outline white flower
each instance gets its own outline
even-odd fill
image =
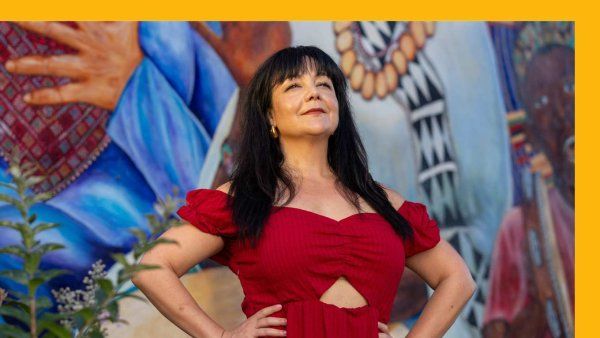
[[[94,263],[89,271],[82,281],[85,286],[83,290],[72,290],[68,287],[61,288],[57,291],[52,289],[51,291],[58,304],[58,312],[66,314],[72,314],[84,308],[88,308],[96,305],[95,294],[99,287],[97,282],[98,280],[106,277],[105,265],[101,260]],[[72,324],[71,319],[67,319],[64,324],[68,325]]]

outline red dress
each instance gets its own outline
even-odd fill
[[[260,309],[277,304],[282,304],[284,308],[270,316],[287,318],[287,327],[274,327],[287,330],[287,337],[334,338],[376,338],[379,332],[377,322],[387,323],[405,264],[405,258],[435,246],[440,240],[439,229],[435,221],[430,218],[423,204],[405,201],[397,211],[412,225],[414,232],[414,243],[402,239],[379,213],[366,213],[354,214],[338,221],[328,217],[298,208],[275,206],[265,225],[258,245],[254,249],[236,239],[237,227],[232,221],[231,210],[224,205],[229,195],[219,190],[197,189],[189,192],[186,197],[187,203],[178,210],[178,215],[204,232],[221,236],[225,242],[223,250],[210,258],[227,266],[238,276],[245,296],[241,306],[246,316],[250,317]],[[367,300],[368,305],[356,308],[344,308],[321,302],[319,297],[342,276]]]

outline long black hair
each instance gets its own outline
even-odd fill
[[[339,106],[339,121],[337,129],[329,138],[327,159],[329,165],[336,176],[336,184],[344,194],[345,198],[360,211],[359,195],[378,213],[390,223],[399,236],[412,238],[412,229],[406,219],[401,216],[390,203],[382,186],[374,180],[368,170],[367,155],[356,128],[347,96],[347,84],[342,72],[332,58],[320,49],[313,46],[297,46],[283,49],[271,56],[260,66],[251,80],[242,101],[241,142],[234,159],[234,164],[229,191],[228,205],[232,210],[233,219],[239,228],[239,236],[243,239],[250,239],[253,247],[259,238],[265,222],[285,190],[289,193],[285,204],[289,204],[297,192],[291,174],[283,167],[284,157],[278,140],[270,136],[268,113],[271,107],[273,88],[289,78],[300,76],[313,67],[317,74],[329,77],[333,84]]]

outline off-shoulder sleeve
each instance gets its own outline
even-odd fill
[[[227,198],[227,194],[219,190],[203,189],[196,189],[187,193],[186,198],[186,204],[179,208],[177,214],[183,219],[196,227],[202,231],[211,234],[226,237],[234,237],[237,233],[237,228],[233,222],[232,218],[231,211],[226,205]]]
[[[405,257],[409,257],[416,254],[434,247],[440,240],[440,231],[436,221],[430,217],[424,204],[409,201],[405,201],[400,210],[402,215],[410,224],[413,230],[413,241],[407,238],[404,242],[405,252]]]
[[[231,209],[226,206],[228,195],[222,191],[209,189],[197,189],[188,192],[186,196],[186,204],[180,207],[177,212],[180,217],[203,232],[223,237],[225,244],[223,250],[211,257],[212,260],[224,265],[229,265],[229,260],[231,256],[230,248],[232,241],[237,235],[237,228],[232,219]]]

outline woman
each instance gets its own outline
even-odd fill
[[[243,104],[242,141],[231,180],[216,189],[198,189],[187,193],[187,203],[177,213],[189,223],[166,231],[161,237],[177,241],[179,245],[157,246],[143,257],[142,263],[159,265],[162,269],[140,272],[133,281],[166,317],[193,337],[247,337],[268,336],[348,338],[390,337],[387,325],[395,293],[405,265],[420,275],[435,291],[408,337],[441,337],[455,319],[476,288],[468,269],[458,253],[440,237],[437,225],[428,215],[424,204],[404,200],[399,194],[375,182],[368,171],[366,154],[354,123],[348,101],[344,76],[334,61],[317,47],[288,47],[274,54],[261,65],[251,81]],[[198,306],[179,280],[188,269],[208,257],[229,267],[239,277],[245,296],[241,307],[248,318],[234,330],[224,330]]]

